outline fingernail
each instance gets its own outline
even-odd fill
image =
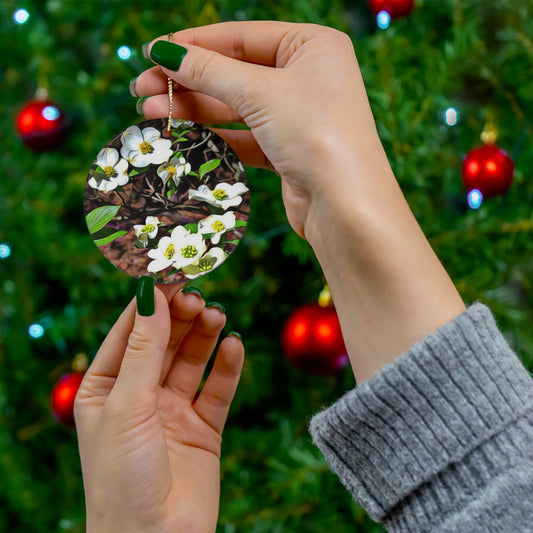
[[[154,279],[148,276],[143,276],[139,278],[137,286],[136,298],[137,300],[137,309],[140,316],[151,316],[155,313],[154,292]]]
[[[172,42],[161,40],[155,42],[150,51],[150,59],[156,63],[170,70],[174,71],[178,70],[187,52],[187,49]]]
[[[215,308],[219,309],[222,313],[226,313],[226,311],[225,307],[221,304],[217,302],[209,302],[211,303],[207,303],[206,306],[208,308]]]
[[[142,54],[145,59],[149,59],[149,47],[150,43],[146,43],[142,45]]]
[[[233,336],[237,338],[242,342],[242,335],[235,331],[230,331],[227,336]]]
[[[182,291],[185,294],[193,293],[191,294],[196,294],[202,298],[203,300],[204,298],[204,296],[200,289],[190,286],[183,288]]]
[[[148,98],[145,97],[144,97],[137,99],[136,107],[136,111],[141,115],[143,114],[143,110],[142,109],[144,101]]]
[[[129,91],[131,95],[132,96],[138,98],[139,95],[137,94],[135,86],[137,79],[137,77],[134,78],[129,81]]]

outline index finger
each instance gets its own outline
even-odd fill
[[[291,30],[295,29],[296,24],[277,21],[231,21],[182,30],[174,33],[172,39],[173,43],[189,44],[217,52],[225,56],[252,63],[270,66],[278,66],[277,61],[278,50],[283,40]],[[169,38],[163,36],[155,40]]]

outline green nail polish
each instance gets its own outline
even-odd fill
[[[155,313],[154,292],[154,279],[148,276],[141,276],[138,281],[136,294],[137,304],[137,309],[140,316],[151,316]]]
[[[187,52],[187,49],[172,42],[161,40],[155,42],[150,51],[150,59],[156,63],[170,70],[174,71],[178,70]]]
[[[129,91],[131,95],[131,96],[136,97],[138,98],[138,94],[137,94],[135,86],[137,78],[136,76],[135,78],[131,79],[129,83]]]
[[[199,295],[203,300],[204,298],[204,296],[201,290],[197,288],[190,286],[183,288],[182,291],[185,294],[187,294],[191,293]]]
[[[145,59],[149,59],[149,47],[150,43],[146,43],[142,45],[142,54]]]
[[[209,302],[211,303],[207,303],[206,306],[208,308],[218,308],[222,313],[226,313],[226,311],[225,307],[221,304],[217,302]]]
[[[242,343],[242,335],[235,331],[230,331],[227,336],[232,336],[237,337]]]
[[[142,97],[137,100],[136,106],[136,110],[141,116],[143,113],[142,107],[144,102],[147,98],[146,97]]]

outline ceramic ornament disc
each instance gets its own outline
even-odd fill
[[[167,126],[167,119],[153,119],[131,126],[111,140],[98,154],[90,169],[85,187],[84,208],[88,229],[95,243],[107,259],[124,272],[136,278],[145,275],[153,276],[157,283],[182,283],[206,274],[221,264],[231,254],[242,237],[249,217],[250,195],[247,179],[242,165],[228,144],[218,135],[198,124],[176,119],[172,120],[171,136],[167,138],[163,135]]]

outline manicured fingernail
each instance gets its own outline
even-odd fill
[[[149,59],[149,47],[150,43],[146,43],[142,45],[142,54],[145,59]]]
[[[219,309],[222,313],[226,313],[226,311],[225,307],[221,304],[217,302],[209,302],[211,303],[207,303],[206,306],[208,308],[215,308]]]
[[[191,294],[196,294],[202,298],[203,300],[204,298],[204,296],[200,289],[190,286],[183,288],[182,291],[185,294],[193,293]]]
[[[155,42],[150,51],[150,59],[156,63],[170,70],[174,71],[178,70],[184,58],[187,53],[187,49],[172,42],[161,40]]]
[[[137,94],[135,86],[137,79],[137,77],[134,78],[129,81],[129,89],[131,96],[136,97],[138,98],[138,94]]]
[[[230,331],[227,336],[233,336],[237,338],[242,342],[242,335],[235,331]]]
[[[137,286],[136,298],[137,300],[137,309],[140,316],[151,316],[155,313],[154,292],[154,279],[148,276],[143,276],[139,278]]]
[[[144,101],[148,98],[145,97],[144,97],[137,99],[136,107],[136,111],[141,115],[143,114],[143,110],[142,109]]]

